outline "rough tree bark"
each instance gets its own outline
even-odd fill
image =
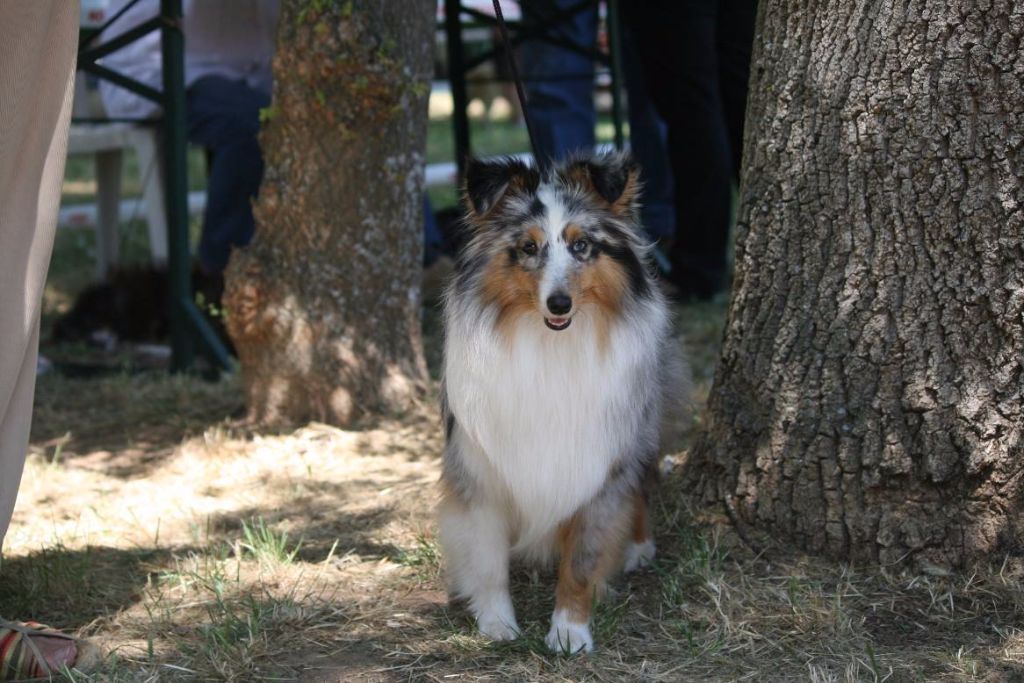
[[[284,0],[279,25],[272,106],[265,113],[261,141],[267,169],[254,210],[258,229],[251,245],[234,253],[227,272],[224,302],[229,333],[237,349],[247,390],[250,419],[263,423],[293,423],[314,419],[343,425],[365,413],[401,409],[423,389],[426,375],[422,351],[419,281],[421,276],[423,174],[434,8],[430,0]]]
[[[1016,0],[863,0],[841,4],[762,0],[753,62],[733,293],[720,363],[709,403],[708,425],[689,462],[689,482],[706,501],[725,502],[736,518],[808,550],[859,561],[959,566],[990,553],[1024,553],[1024,456],[1024,44],[1024,11]]]

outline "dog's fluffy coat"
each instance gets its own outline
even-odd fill
[[[508,589],[508,565],[511,557],[543,562],[558,557],[559,575],[555,609],[547,641],[553,649],[576,651],[593,648],[589,627],[591,603],[607,577],[620,568],[632,569],[652,559],[654,546],[647,518],[647,494],[656,474],[663,412],[677,407],[686,379],[678,344],[671,339],[669,309],[648,268],[645,239],[637,224],[638,175],[634,164],[624,154],[573,159],[544,175],[517,161],[469,164],[466,187],[468,237],[446,297],[443,407],[447,431],[439,525],[452,596],[466,599],[482,633],[496,639],[513,639],[519,631]]]

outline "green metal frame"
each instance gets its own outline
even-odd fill
[[[182,372],[190,369],[195,359],[196,343],[217,371],[231,371],[234,367],[230,354],[195,304],[191,284],[191,255],[188,226],[185,96],[183,16],[181,0],[161,0],[159,15],[101,44],[89,47],[105,26],[91,33],[85,33],[78,54],[78,69],[114,83],[160,105],[163,111],[161,120],[168,236],[168,285],[172,357],[171,372]],[[161,92],[142,83],[96,63],[101,58],[156,30],[160,31],[163,80]],[[133,0],[124,11],[139,1]]]

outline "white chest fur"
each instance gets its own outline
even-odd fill
[[[462,450],[468,469],[491,495],[505,497],[518,512],[518,546],[540,540],[598,492],[615,462],[630,452],[645,416],[644,405],[656,372],[657,354],[665,319],[663,311],[655,306],[639,319],[612,327],[606,345],[600,346],[593,322],[584,314],[577,315],[569,329],[557,332],[545,328],[541,320],[525,316],[518,324],[510,338],[500,337],[485,320],[449,320],[445,365],[445,375],[449,404],[466,441]]]

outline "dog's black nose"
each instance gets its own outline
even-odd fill
[[[547,302],[547,307],[552,314],[561,315],[569,312],[572,307],[572,301],[571,297],[563,293],[555,293],[548,297]]]

